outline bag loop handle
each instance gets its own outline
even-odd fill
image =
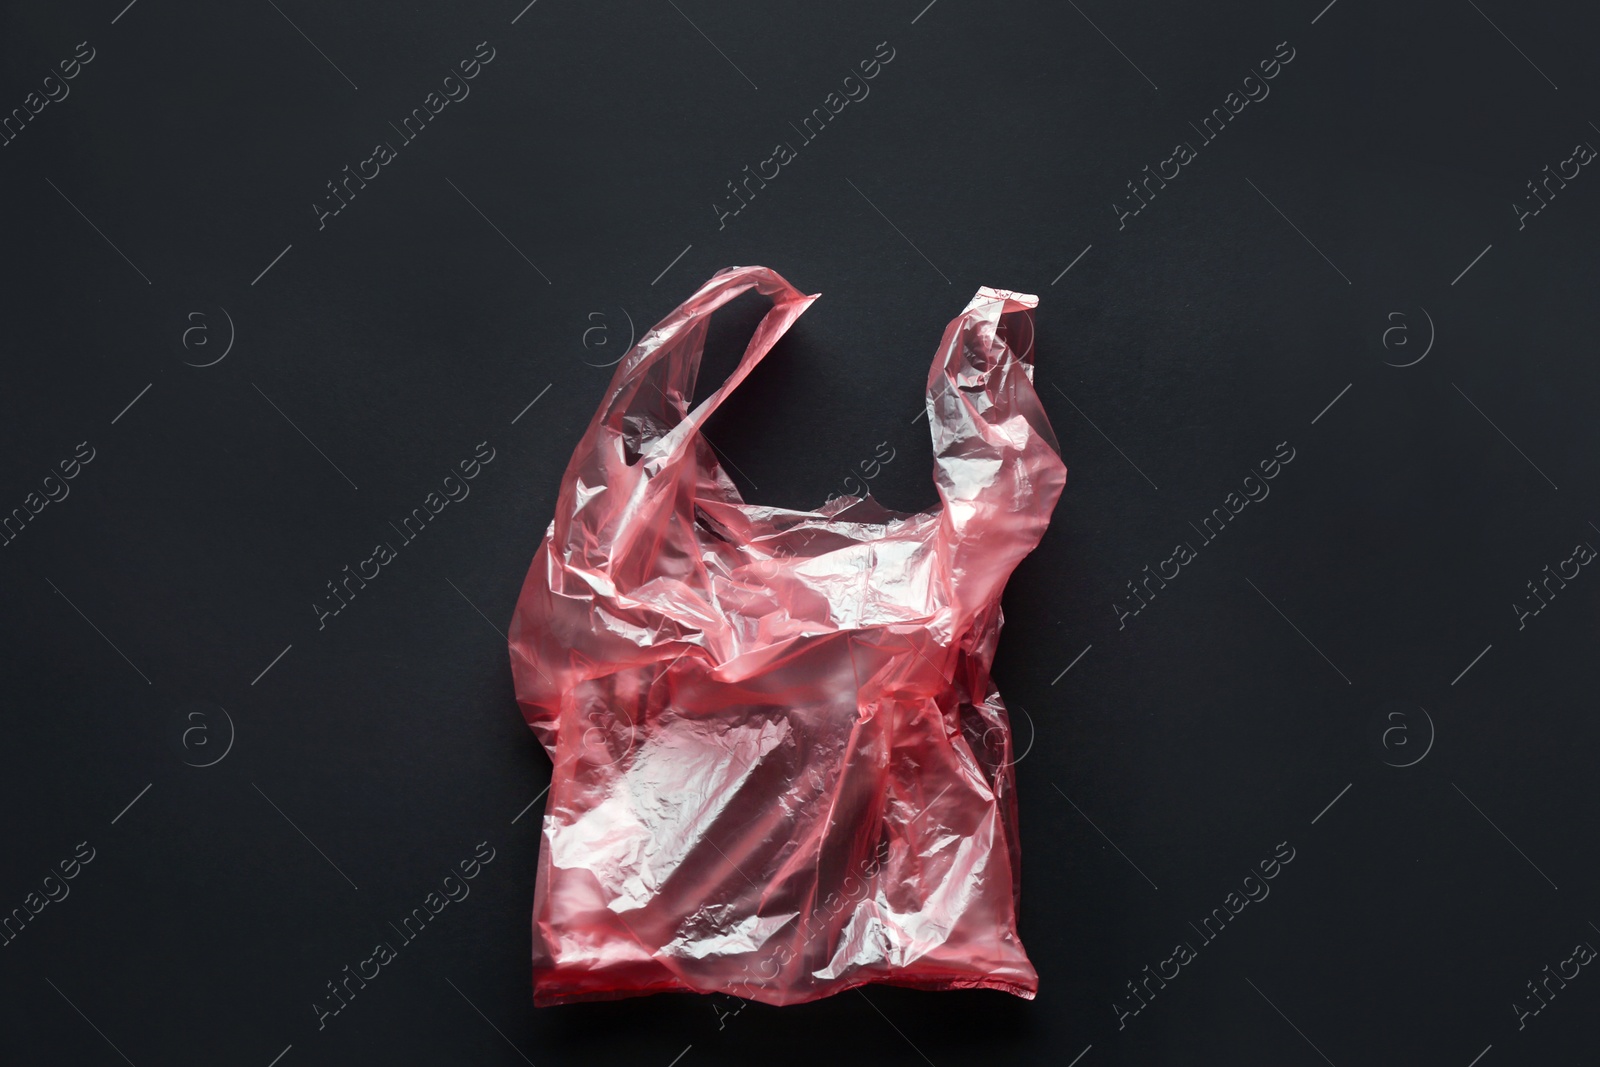
[[[805,295],[769,267],[732,267],[717,273],[677,309],[645,334],[615,371],[607,399],[596,419],[596,428],[603,426],[626,436],[630,429],[643,438],[648,430],[660,430],[639,443],[639,460],[659,469],[669,463],[820,294]],[[775,301],[754,332],[736,368],[715,392],[690,411],[688,405],[696,384],[710,316],[716,311],[752,288]],[[637,422],[633,428],[625,425],[630,418]]]

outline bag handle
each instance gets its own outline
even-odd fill
[[[962,314],[948,325],[930,371],[926,395],[934,457],[934,478],[942,503],[940,532],[961,610],[973,614],[999,595],[1014,568],[1041,541],[1068,474],[1055,436],[1035,388],[1032,317],[1038,297],[982,286]]]
[[[804,295],[776,272],[762,266],[732,267],[717,273],[672,313],[645,334],[617,368],[604,403],[591,428],[592,433],[604,427],[635,443],[638,459],[658,469],[670,462],[820,294]],[[735,369],[716,391],[691,410],[687,407],[697,381],[710,316],[716,311],[752,288],[775,301],[756,329]]]

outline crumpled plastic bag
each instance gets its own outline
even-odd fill
[[[872,982],[931,989],[991,988],[1033,998],[1038,978],[1016,933],[1020,870],[1010,720],[989,673],[1003,619],[999,601],[1010,572],[1041,540],[1067,474],[1032,381],[1032,296],[984,287],[944,332],[926,384],[939,506],[913,514],[890,511],[871,498],[839,497],[815,512],[746,504],[699,430],[813,300],[763,266],[724,269],[644,336],[622,361],[561,482],[555,517],[532,560],[508,635],[518,703],[554,765],[543,824],[533,916],[534,1004],[543,1005],[670,991],[721,992],[772,1004],[802,1003]],[[775,301],[730,378],[690,411],[710,313],[753,287]]]

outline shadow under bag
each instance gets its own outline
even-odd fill
[[[803,1003],[872,982],[933,989],[993,988],[1031,999],[1038,980],[1016,933],[1020,870],[1009,717],[990,676],[1006,579],[1043,536],[1067,473],[1032,381],[1032,296],[983,287],[944,332],[927,378],[927,407],[940,505],[911,515],[888,510],[871,498],[839,497],[815,512],[745,504],[699,430],[812,301],[766,267],[724,269],[643,337],[620,364],[562,479],[555,515],[529,569],[509,632],[517,702],[554,764],[542,832],[533,917],[534,1003],[542,1005],[669,991],[721,992],[772,1004]],[[690,411],[710,314],[752,288],[774,300],[735,370],[718,390]]]

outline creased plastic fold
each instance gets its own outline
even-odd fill
[[[744,503],[699,429],[813,300],[766,267],[724,269],[646,334],[621,362],[562,479],[554,519],[535,553],[508,633],[518,703],[554,765],[542,828],[533,917],[534,1003],[544,1005],[674,990],[726,993],[772,1004],[802,1003],[871,982],[933,989],[992,988],[1032,998],[1038,979],[1018,937],[1019,867],[1011,724],[989,673],[1002,623],[1000,596],[1013,569],[1041,540],[1067,475],[1033,383],[1032,296],[984,287],[943,332],[926,384],[939,506],[908,515],[850,496],[806,512]],[[690,409],[710,314],[752,287],[774,301],[733,374],[701,404]]]

